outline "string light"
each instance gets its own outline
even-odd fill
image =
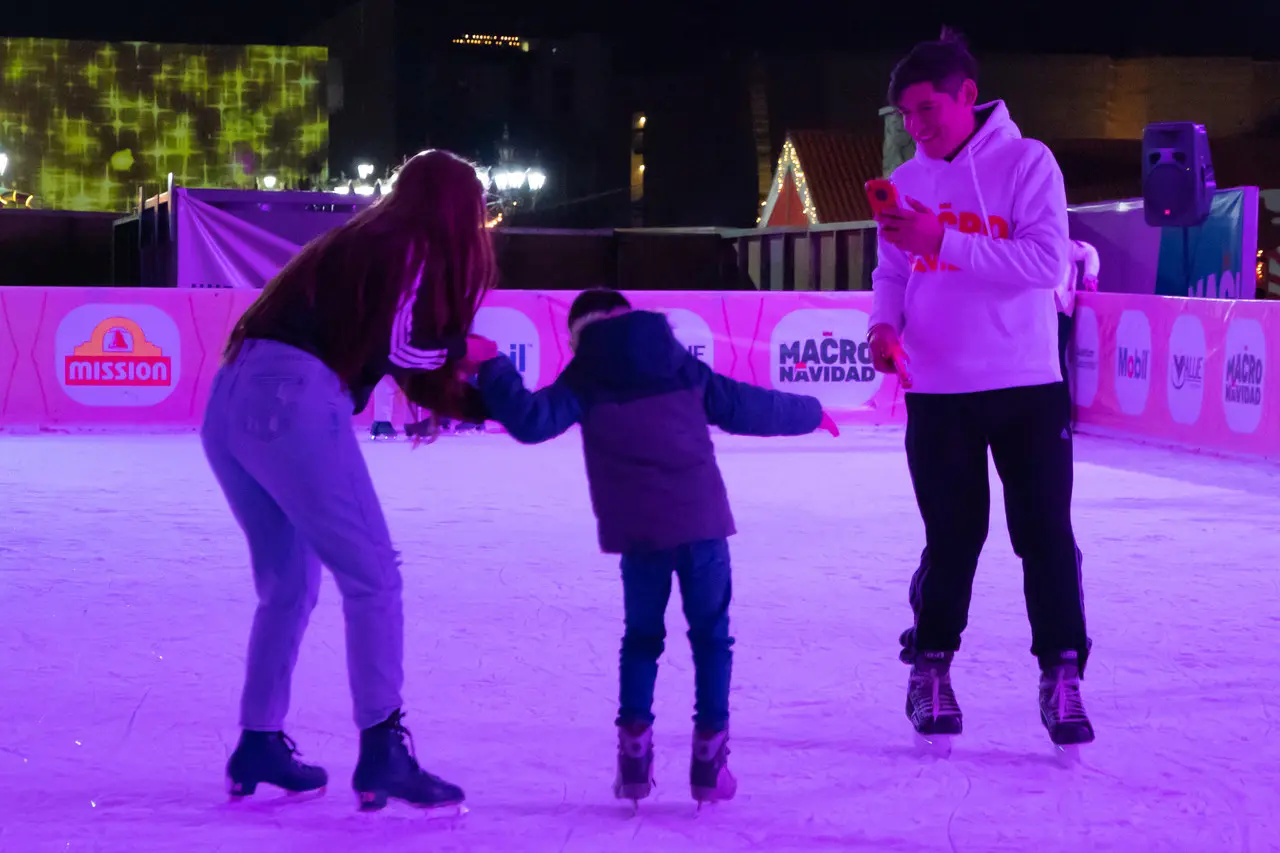
[[[517,36],[509,36],[478,34],[465,34],[460,37],[452,39],[452,44],[497,47],[509,47],[528,51],[528,42]]]
[[[807,180],[792,141],[788,138],[784,143],[779,162],[778,172],[779,180],[785,180],[785,174],[784,169],[790,169],[795,181],[796,187],[801,199],[804,213],[810,224],[819,224],[818,214],[807,184]]]
[[[798,195],[800,196],[805,217],[811,225],[820,224],[817,210],[808,187],[807,180],[793,143],[789,137],[784,142],[778,161],[775,173],[774,189],[779,195],[785,184],[786,175],[788,171],[793,175]],[[762,209],[757,218],[757,226],[761,223],[767,200],[761,204]]]

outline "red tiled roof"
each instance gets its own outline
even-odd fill
[[[788,133],[805,176],[809,192],[820,223],[869,221],[873,216],[865,196],[864,185],[867,180],[883,176],[883,136],[836,131],[799,130]]]

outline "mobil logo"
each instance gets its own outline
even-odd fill
[[[539,332],[534,322],[520,310],[502,306],[484,306],[477,311],[472,327],[473,333],[493,340],[497,345],[500,354],[507,356],[521,374],[527,388],[536,389],[540,383],[542,350]]]
[[[883,376],[874,370],[870,349],[866,341],[869,317],[867,313],[854,309],[801,309],[785,314],[770,334],[770,382],[774,389],[814,396],[830,408],[851,408],[864,405],[872,399],[882,384]]]
[[[1116,331],[1116,357],[1115,390],[1119,407],[1123,413],[1133,416],[1141,416],[1145,410],[1149,396],[1150,382],[1150,357],[1152,346],[1151,330],[1149,321],[1144,311],[1130,309],[1122,312]]]
[[[1199,318],[1191,314],[1181,314],[1175,321],[1170,331],[1167,388],[1167,403],[1170,416],[1176,423],[1187,425],[1197,423],[1201,414],[1204,392],[1204,370],[1207,354],[1205,329]]]
[[[1094,404],[1099,386],[1099,362],[1100,340],[1099,325],[1097,315],[1092,308],[1078,305],[1074,315],[1073,335],[1070,344],[1070,359],[1072,394],[1075,405],[1087,408]]]
[[[75,307],[63,317],[55,333],[54,348],[54,374],[69,399],[86,406],[153,406],[168,398],[179,383],[181,371],[180,333],[174,320],[160,308],[145,304],[91,304]]]
[[[711,328],[704,318],[692,310],[680,308],[672,308],[661,311],[666,315],[675,337],[695,357],[714,369],[714,336]]]

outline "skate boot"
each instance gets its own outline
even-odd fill
[[[1060,654],[1059,662],[1043,669],[1039,684],[1039,704],[1041,720],[1060,756],[1067,761],[1078,760],[1078,746],[1092,742],[1095,737],[1093,728],[1085,710],[1081,696],[1078,657],[1076,651],[1067,651]]]
[[[385,807],[389,799],[396,799],[418,808],[451,810],[456,814],[464,813],[463,804],[466,797],[460,788],[423,770],[416,759],[411,733],[402,725],[403,713],[398,711],[382,723],[361,731],[359,759],[353,775],[353,787],[357,794],[361,811],[378,811]]]
[[[398,437],[398,432],[389,421],[375,421],[372,426],[371,431],[371,437],[375,440],[391,440]]]
[[[618,725],[618,744],[617,771],[614,787],[614,794],[617,799],[630,799],[637,808],[638,801],[649,796],[655,784],[654,775],[654,756],[651,726],[642,724]]]
[[[919,745],[927,751],[946,757],[950,755],[951,738],[963,732],[963,717],[951,684],[949,669],[953,654],[949,652],[921,652],[916,656],[909,679],[906,712],[916,732]]]
[[[406,437],[411,438],[424,438],[429,437],[431,429],[431,422],[429,417],[414,423],[405,423],[404,430]]]
[[[700,809],[703,804],[732,800],[736,794],[737,782],[727,766],[728,749],[727,745],[728,729],[718,732],[695,730],[693,738],[690,771],[691,794]]]
[[[268,784],[295,795],[313,792],[323,793],[328,780],[327,772],[321,767],[302,763],[295,758],[298,753],[295,743],[281,732],[262,732],[245,730],[227,765],[226,772],[231,799],[234,803],[254,794],[259,784]]]

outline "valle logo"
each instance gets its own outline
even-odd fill
[[[1205,360],[1203,356],[1193,356],[1186,354],[1172,354],[1173,368],[1171,382],[1174,388],[1180,390],[1189,385],[1196,386],[1203,384],[1203,369]]]

